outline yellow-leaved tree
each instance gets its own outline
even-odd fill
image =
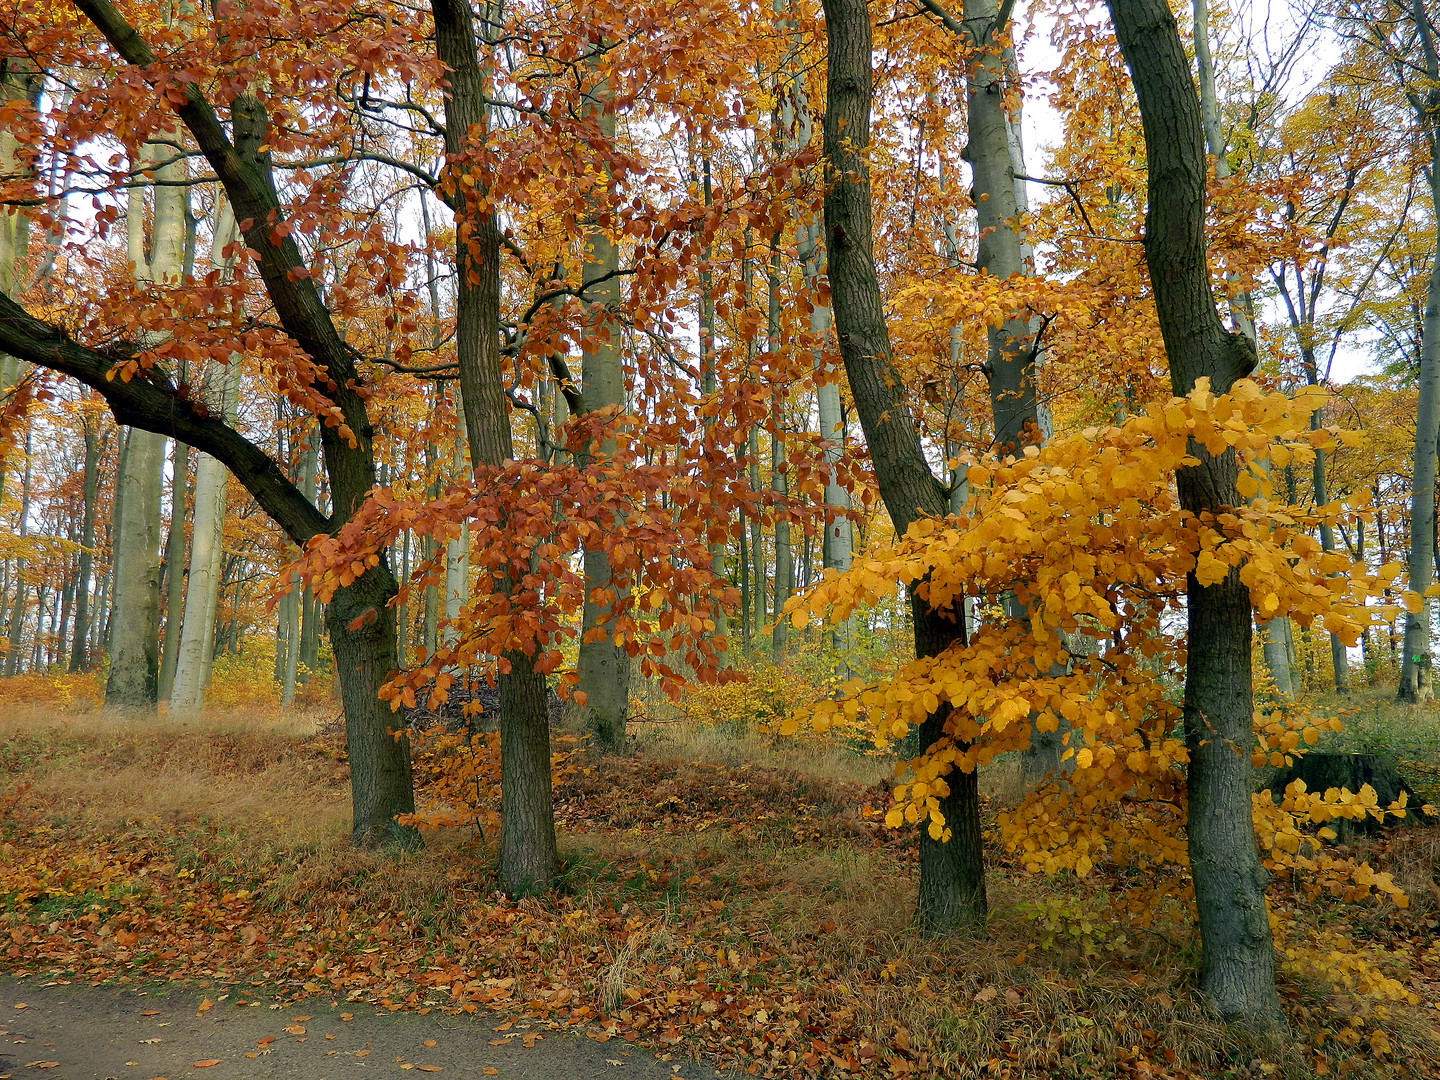
[[[1068,775],[1032,791],[999,821],[1000,840],[1033,872],[1089,874],[1100,860],[1149,871],[1124,896],[1131,914],[1143,921],[1195,898],[1186,846],[1187,772],[1192,756],[1183,731],[1178,678],[1185,666],[1187,574],[1208,586],[1237,569],[1257,616],[1322,627],[1353,646],[1366,626],[1394,617],[1394,607],[1375,603],[1402,571],[1397,563],[1375,569],[1323,548],[1311,535],[1320,522],[1367,516],[1367,509],[1337,503],[1306,510],[1274,501],[1269,468],[1310,464],[1317,451],[1356,441],[1353,432],[1311,429],[1311,416],[1325,401],[1320,388],[1266,394],[1249,379],[1216,396],[1203,378],[1189,396],[1158,403],[1116,427],[1091,428],[1028,450],[1019,460],[970,464],[970,499],[957,515],[916,520],[902,539],[833,576],[787,607],[796,626],[845,620],[859,607],[891,597],[897,583],[914,590],[932,610],[949,613],[963,631],[940,655],[912,660],[884,682],[848,681],[838,697],[810,709],[807,722],[820,730],[844,718],[867,723],[878,745],[888,745],[936,713],[946,713],[943,736],[899,769],[887,824],[924,823],[932,839],[949,839],[941,804],[954,778],[1029,745],[1031,728],[1056,731],[1064,720]],[[1253,823],[1267,869],[1300,868],[1309,887],[1357,899],[1377,892],[1407,902],[1389,876],[1323,849],[1330,820],[1405,814],[1404,802],[1380,808],[1373,790],[1310,792],[1297,780],[1282,793],[1260,792],[1253,799]],[[1176,471],[1194,465],[1196,446],[1214,455],[1233,448],[1242,464],[1236,487],[1249,501],[1214,513],[1182,509],[1175,487]],[[1256,765],[1285,763],[1338,723],[1292,709],[1254,714],[1253,743],[1232,747]],[[1028,615],[1007,618],[1002,610],[966,629],[961,615],[964,597],[991,598],[1014,591]]]

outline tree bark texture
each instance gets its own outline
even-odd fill
[[[553,818],[548,711],[544,676],[534,671],[534,658],[516,649],[503,654],[510,670],[498,676],[501,699],[502,818],[498,876],[501,888],[513,897],[545,888],[560,872]],[[470,458],[474,467],[502,465],[513,456],[511,428],[500,363],[500,235],[492,210],[472,209],[465,187],[457,182],[452,208],[456,216],[457,303],[456,344]],[[447,166],[456,179],[466,170],[471,134],[486,130],[485,82],[468,0],[431,0],[438,57],[447,69],[449,86],[445,93]]]
[[[1274,954],[1265,897],[1268,878],[1258,859],[1252,817],[1253,698],[1251,680],[1252,606],[1236,568],[1221,583],[1202,588],[1192,572],[1187,580],[1188,656],[1184,693],[1184,725],[1189,756],[1187,837],[1202,943],[1200,991],[1224,1018],[1268,1027],[1280,1021]],[[1254,369],[1255,348],[1243,334],[1228,334],[1217,313],[1208,268],[1205,235],[1206,161],[1198,97],[1175,21],[1166,0],[1108,0],[1121,48],[1132,75],[1141,110],[1149,171],[1145,253],[1175,394],[1186,395],[1203,376],[1217,395]],[[1177,480],[1181,505],[1196,516],[1222,512],[1238,502],[1234,451],[1213,457],[1193,442],[1190,448],[1201,464],[1180,470]]]
[[[943,517],[948,511],[948,491],[930,472],[913,418],[904,399],[903,386],[892,365],[890,339],[873,257],[871,188],[865,154],[869,144],[873,88],[871,26],[866,0],[826,0],[827,92],[824,119],[824,151],[827,181],[824,208],[829,276],[838,345],[884,501],[896,530],[903,534],[920,515]],[[948,844],[935,841],[922,829],[920,840],[921,878],[916,921],[932,932],[984,930],[987,911],[976,779],[953,771],[947,779],[951,793],[941,804],[953,837]],[[963,635],[963,627],[913,601],[916,656],[934,655]],[[921,728],[927,746],[944,731],[945,714],[937,712]]]

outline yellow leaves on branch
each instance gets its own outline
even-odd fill
[[[994,609],[938,656],[911,660],[882,685],[848,684],[807,716],[814,729],[859,717],[882,748],[937,714],[944,714],[942,736],[899,768],[887,825],[927,822],[932,837],[948,835],[940,806],[951,770],[969,771],[1029,744],[1032,730],[1065,730],[1066,783],[1042,787],[999,821],[1002,839],[1033,871],[1089,873],[1102,852],[1119,864],[1187,866],[1184,844],[1186,747],[1175,735],[1180,716],[1172,681],[1183,669],[1186,645],[1179,630],[1188,574],[1207,587],[1237,573],[1262,619],[1289,617],[1354,642],[1366,626],[1394,617],[1394,607],[1371,606],[1401,572],[1396,564],[1374,569],[1322,549],[1310,534],[1319,524],[1365,513],[1337,503],[1309,510],[1273,503],[1267,465],[1311,464],[1316,450],[1353,442],[1348,432],[1310,429],[1310,417],[1324,402],[1323,390],[1305,387],[1289,398],[1243,380],[1218,397],[1203,379],[1190,396],[1163,403],[1117,427],[1091,429],[1027,450],[1018,460],[969,464],[970,499],[956,516],[915,521],[900,541],[874,552],[786,605],[794,625],[847,620],[857,608],[893,597],[897,584],[911,589],[934,610],[958,615],[963,597],[1015,597],[1009,610]],[[1257,798],[1256,827],[1272,865],[1314,865],[1351,899],[1376,891],[1402,899],[1388,877],[1351,863],[1303,853],[1316,840],[1299,829],[1316,814],[1360,816],[1377,810],[1362,798],[1288,792],[1282,805]],[[1238,471],[1236,504],[1196,515],[1178,505],[1176,471],[1233,450]],[[1282,764],[1338,723],[1293,711],[1256,716],[1255,762]],[[1171,874],[1162,888],[1186,890],[1185,876]]]

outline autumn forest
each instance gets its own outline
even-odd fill
[[[0,1077],[300,1076],[389,1067],[504,1077],[1440,1077],[1440,708],[1433,690],[1440,625],[1440,12],[1422,0],[766,0],[495,0],[0,0]]]

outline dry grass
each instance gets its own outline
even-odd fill
[[[1296,1038],[1271,1045],[1215,1023],[1192,993],[1197,944],[1181,922],[1123,941],[1108,920],[1103,883],[1020,876],[992,851],[990,935],[983,941],[926,938],[910,928],[916,872],[913,844],[862,818],[858,806],[882,799],[892,761],[818,744],[777,744],[760,735],[671,725],[642,738],[633,757],[600,760],[556,789],[566,874],[563,897],[527,901],[521,910],[562,939],[584,995],[611,1014],[699,969],[754,995],[781,981],[883,1058],[900,1048],[915,1077],[1001,1075],[997,1060],[1016,1077],[1132,1076],[1143,1059],[1164,1071],[1172,1060],[1194,1077],[1314,1076],[1305,1038],[1363,1007],[1320,981],[1286,986]],[[38,812],[105,831],[165,834],[172,849],[201,844],[211,872],[262,878],[265,904],[325,927],[356,911],[397,912],[436,944],[471,938],[476,911],[494,909],[493,847],[458,832],[428,835],[425,852],[399,857],[353,851],[345,845],[349,813],[345,767],[315,745],[316,715],[255,722],[238,713],[191,723],[12,711],[0,718],[0,765],[32,786],[22,797]],[[1421,915],[1440,909],[1440,837],[1418,829],[1397,839],[1388,854]],[[1391,1006],[1383,1023],[1398,1060],[1433,1061],[1440,1052],[1431,1011]],[[1099,927],[1093,936],[1041,948],[1033,907],[1048,900],[1085,913]],[[1331,1060],[1357,1076],[1386,1075],[1364,1047],[1334,1048]],[[604,911],[630,927],[619,939],[566,922],[567,914]]]
[[[89,821],[104,829],[121,830],[147,821],[169,826],[203,820],[285,847],[347,835],[349,825],[348,768],[297,748],[315,735],[320,718],[315,714],[289,713],[280,719],[257,721],[236,710],[193,720],[168,720],[164,715],[143,717],[99,711],[72,715],[35,708],[5,711],[0,720],[0,751],[31,786],[30,796],[70,818]]]

